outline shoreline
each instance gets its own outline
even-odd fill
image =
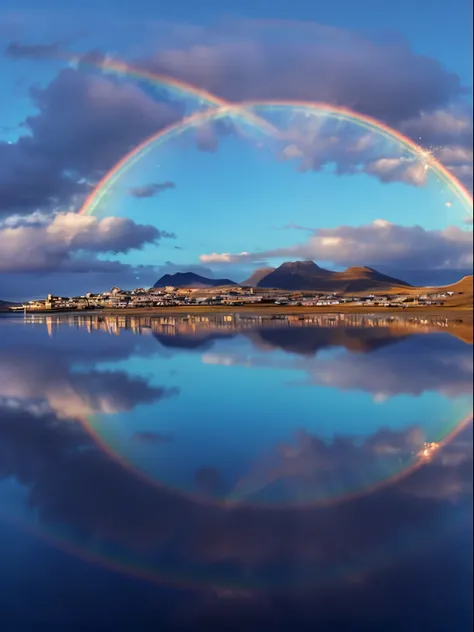
[[[277,323],[279,319],[292,318],[299,321],[306,318],[333,317],[329,320],[339,320],[342,316],[341,325],[350,326],[351,317],[367,317],[367,319],[400,319],[409,330],[416,324],[437,331],[444,331],[453,335],[468,344],[473,344],[473,311],[471,307],[442,307],[437,309],[415,308],[396,309],[384,308],[372,309],[343,306],[335,311],[334,306],[304,307],[286,307],[271,305],[267,307],[238,306],[233,308],[217,306],[204,306],[164,308],[106,309],[99,310],[47,311],[27,312],[27,317],[32,317],[32,323],[36,315],[47,322],[66,320],[70,318],[84,319],[84,322],[95,320],[105,322],[109,319],[114,323],[136,319],[137,325],[141,318],[148,320],[158,319],[184,321],[195,318],[199,324],[214,316],[223,317],[235,322],[233,316],[252,319],[259,318],[259,326],[263,326],[266,320],[268,324]],[[386,326],[392,328],[392,324],[388,321]],[[344,316],[349,317],[344,322]]]
[[[143,315],[150,316],[183,315],[234,314],[239,313],[257,315],[282,315],[337,314],[386,315],[395,314],[438,317],[443,318],[461,318],[468,321],[473,319],[473,306],[469,305],[464,306],[452,305],[434,307],[424,306],[414,306],[405,308],[339,305],[317,306],[284,306],[280,305],[256,306],[247,305],[241,306],[214,306],[210,305],[202,306],[186,306],[121,308],[86,309],[74,310],[63,309],[39,310],[28,310],[24,312],[20,310],[5,310],[5,313],[23,315],[77,315],[132,316]]]

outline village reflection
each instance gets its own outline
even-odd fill
[[[376,315],[351,313],[291,315],[262,315],[247,313],[222,313],[197,315],[187,314],[163,316],[157,315],[112,315],[71,313],[67,315],[26,314],[24,318],[24,323],[37,324],[45,324],[50,334],[60,325],[67,325],[73,327],[83,327],[90,331],[102,331],[117,335],[123,330],[144,335],[152,333],[181,334],[197,334],[204,331],[236,331],[266,327],[280,328],[285,327],[324,327],[375,328],[402,329],[421,333],[442,330],[463,336],[469,331],[470,325],[462,319],[432,315],[410,316],[399,314]]]

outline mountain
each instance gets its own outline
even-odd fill
[[[286,262],[265,276],[257,283],[257,287],[264,288],[275,288],[287,290],[306,290],[328,292],[356,292],[387,289],[395,287],[411,287],[406,282],[383,274],[369,267],[351,267],[343,272],[333,272],[320,267],[312,261],[299,261],[295,262]]]
[[[264,277],[258,282],[257,287],[266,288],[274,288],[290,290],[307,290],[318,289],[326,284],[327,279],[329,279],[333,273],[318,266],[312,261],[298,261],[296,262],[285,262],[277,268]]]
[[[400,279],[382,273],[372,268],[364,266],[352,266],[341,272],[335,272],[320,267],[312,261],[283,262],[278,268],[267,267],[258,269],[246,280],[240,285],[261,288],[271,288],[292,291],[341,292],[389,292],[404,290],[408,293],[419,289]],[[198,288],[209,288],[223,286],[234,286],[239,284],[229,279],[212,279],[190,272],[180,272],[171,275],[167,274],[162,277],[155,283],[154,287],[159,288],[168,286]],[[470,274],[451,286],[441,286],[425,289],[445,291],[463,292],[462,299],[456,299],[460,304],[472,299],[473,278]]]
[[[368,353],[401,341],[410,335],[401,328],[392,330],[387,327],[368,328],[324,327],[305,327],[263,328],[249,331],[245,333],[258,347],[260,343],[264,343],[263,347],[280,349],[289,353],[308,356],[314,356],[321,350],[333,347],[343,347],[352,352]]]
[[[260,281],[271,273],[277,269],[273,267],[265,267],[255,270],[249,278],[242,282],[242,286],[257,287]]]
[[[445,304],[453,308],[461,308],[470,307],[472,311],[473,299],[473,275],[469,275],[464,277],[456,283],[445,286],[439,286],[436,288],[425,288],[429,292],[438,291],[441,293],[453,292],[455,295],[449,295],[444,299]]]
[[[350,267],[343,272],[335,273],[333,278],[339,280],[343,283],[347,283],[345,290],[354,292],[381,289],[393,287],[411,287],[409,283],[397,278],[383,274],[372,268],[368,267]]]
[[[228,279],[212,279],[190,272],[179,272],[171,275],[169,274],[164,275],[155,283],[153,287],[158,288],[169,286],[180,288],[188,287],[191,288],[200,288],[237,285],[235,282]]]
[[[458,293],[462,293],[469,292],[472,294],[473,290],[473,275],[467,275],[455,283],[445,286],[440,286],[437,288],[441,291],[450,291]]]

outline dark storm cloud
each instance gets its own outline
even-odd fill
[[[149,198],[154,197],[168,189],[174,189],[176,186],[174,182],[167,181],[162,183],[150,183],[145,185],[134,187],[129,190],[129,195],[136,198]]]
[[[75,196],[83,196],[90,191],[92,185],[126,153],[139,142],[160,128],[180,118],[182,111],[181,105],[166,101],[157,102],[136,86],[108,77],[87,74],[78,69],[68,68],[63,70],[45,87],[34,86],[30,90],[31,101],[37,111],[23,122],[26,133],[13,143],[0,143],[0,212],[8,214],[17,211],[27,212],[41,208],[68,208]]]
[[[229,21],[227,26],[197,29],[187,38],[178,39],[175,50],[158,50],[153,58],[144,60],[151,68],[192,82],[230,100],[237,101],[250,99],[290,99],[326,102],[347,106],[393,124],[441,106],[464,95],[466,91],[456,74],[447,70],[435,59],[415,53],[404,41],[374,41],[347,30],[315,24],[282,23],[279,31],[262,23],[249,21],[237,23]]]

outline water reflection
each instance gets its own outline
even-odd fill
[[[339,610],[347,608],[347,621],[363,622],[370,601],[380,620],[390,620],[389,585],[415,582],[421,560],[434,566],[436,574],[450,571],[444,548],[466,539],[471,525],[472,467],[472,424],[460,425],[472,408],[472,347],[457,337],[430,327],[391,322],[363,328],[320,324],[257,323],[245,328],[211,324],[196,332],[157,324],[116,327],[121,336],[110,335],[111,324],[96,318],[49,322],[50,336],[44,322],[0,322],[0,501],[4,518],[85,559],[136,576],[178,586],[207,587],[218,600],[205,598],[181,625],[211,616],[234,617],[228,610],[265,612],[265,604],[289,600],[306,622],[345,621]],[[450,577],[469,589],[469,580],[455,570]],[[260,625],[269,626],[276,612],[272,606]],[[434,440],[440,447],[425,446]]]

